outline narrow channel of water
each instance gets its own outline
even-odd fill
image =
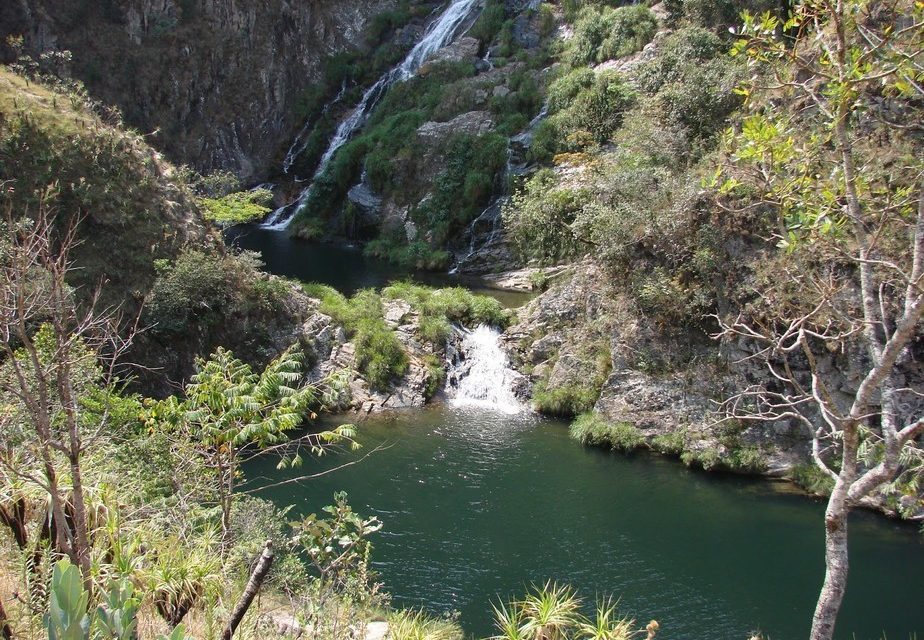
[[[583,448],[568,438],[566,424],[525,414],[512,415],[443,406],[362,421],[359,433],[366,452],[382,442],[391,445],[360,464],[304,484],[266,492],[273,501],[308,514],[331,502],[335,490],[346,490],[355,509],[380,517],[385,527],[374,539],[374,566],[399,605],[460,612],[464,630],[481,638],[491,634],[490,601],[522,594],[526,584],[552,579],[573,584],[591,601],[597,593],[621,597],[621,609],[644,621],[659,619],[663,638],[744,639],[758,628],[774,640],[806,638],[822,572],[822,504],[762,480],[696,472],[674,461],[650,455],[625,456]],[[850,586],[839,625],[838,638],[879,639],[883,631],[893,640],[924,636],[924,546],[917,530],[860,512],[852,521]],[[247,469],[249,477],[280,475],[269,459]],[[346,459],[334,456],[322,464],[335,465]]]

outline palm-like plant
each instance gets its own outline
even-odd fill
[[[508,603],[501,602],[492,605],[494,613],[494,624],[498,634],[491,637],[490,640],[527,640],[527,636],[524,628],[524,622],[520,603],[512,601]]]
[[[576,595],[572,587],[555,583],[550,581],[539,587],[534,586],[520,604],[524,634],[530,640],[562,640],[567,637],[570,631],[578,626],[582,620],[580,612],[581,599]]]
[[[258,451],[274,450],[283,454],[283,463],[296,467],[301,464],[300,449],[304,445],[312,455],[321,455],[327,446],[342,441],[355,445],[353,440],[354,430],[349,425],[308,435],[289,443],[288,433],[315,415],[311,409],[319,402],[319,388],[313,385],[300,385],[302,365],[300,356],[294,352],[286,352],[267,366],[261,374],[254,373],[248,365],[237,359],[227,350],[220,348],[207,361],[198,361],[198,371],[186,387],[187,401],[164,407],[165,412],[186,429],[201,451],[207,464],[216,472],[218,499],[222,514],[223,551],[227,549],[229,540],[232,496],[239,483],[243,452],[249,448]],[[296,451],[290,456],[284,455],[289,448]]]
[[[617,602],[610,598],[605,598],[598,601],[593,619],[586,619],[578,624],[578,635],[585,640],[628,640],[637,633],[634,628],[635,620],[623,616],[619,616],[617,612]]]

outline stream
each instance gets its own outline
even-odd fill
[[[804,496],[785,483],[688,469],[676,461],[648,454],[626,456],[583,447],[569,439],[565,423],[511,408],[502,387],[506,369],[493,355],[496,344],[489,331],[474,332],[467,338],[475,354],[466,366],[475,378],[453,376],[459,396],[425,409],[367,418],[358,424],[363,450],[308,463],[301,473],[339,465],[385,444],[364,462],[299,485],[285,485],[262,493],[281,507],[294,505],[294,515],[315,512],[332,502],[334,491],[346,490],[354,510],[381,518],[384,529],[373,537],[373,565],[396,605],[459,613],[464,631],[477,637],[493,635],[489,606],[499,598],[520,597],[529,584],[551,579],[572,584],[588,600],[610,594],[620,599],[620,609],[644,623],[656,618],[662,626],[658,638],[745,639],[755,630],[774,640],[806,638],[823,573],[823,501]],[[893,522],[873,513],[855,512],[851,522],[851,576],[836,635],[841,638],[898,640],[924,636],[924,540],[915,526]],[[229,239],[243,248],[260,251],[270,273],[330,284],[347,293],[408,278],[435,285],[462,284],[503,296],[474,281],[461,281],[445,275],[415,274],[366,258],[356,249],[300,242],[276,231],[251,227],[233,230]],[[275,460],[259,459],[245,470],[250,480],[279,479],[292,472],[275,470]],[[529,296],[511,293],[506,304],[519,305]]]

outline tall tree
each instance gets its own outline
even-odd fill
[[[848,513],[873,491],[921,472],[922,389],[914,371],[924,311],[924,116],[924,4],[919,1],[812,0],[796,4],[785,23],[771,15],[745,16],[744,35],[734,51],[747,56],[756,75],[744,89],[750,110],[739,131],[730,133],[723,191],[727,208],[746,200],[748,210],[772,210],[776,240],[785,257],[776,273],[758,293],[749,313],[721,320],[723,339],[753,349],[750,358],[763,361],[770,376],[729,398],[724,407],[730,418],[764,421],[791,420],[803,423],[811,433],[813,462],[834,483],[825,514],[825,577],[812,622],[812,640],[831,640],[848,578]],[[850,381],[833,361],[860,363],[861,376]]]
[[[124,332],[118,310],[98,308],[98,293],[87,296],[82,304],[67,281],[74,267],[70,253],[77,243],[76,225],[57,224],[53,213],[54,191],[44,192],[34,212],[13,211],[11,199],[3,192],[4,219],[0,239],[0,353],[3,357],[0,388],[5,404],[0,421],[5,437],[0,450],[0,464],[8,475],[41,488],[49,496],[51,529],[56,548],[69,556],[80,569],[86,583],[90,585],[91,557],[90,524],[87,510],[82,461],[85,452],[106,431],[109,410],[103,405],[90,422],[86,419],[83,402],[90,388],[106,388],[116,383],[116,367],[129,346],[135,331],[130,327]]]

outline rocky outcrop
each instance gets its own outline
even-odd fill
[[[74,73],[86,82],[92,94],[103,102],[120,106],[129,125],[152,135],[149,139],[175,162],[189,164],[201,171],[230,170],[249,181],[265,174],[298,124],[298,100],[322,75],[321,63],[326,55],[363,45],[363,32],[370,18],[396,4],[389,0],[345,0],[338,2],[271,0],[112,0],[76,3],[67,0],[13,0],[0,4],[0,42],[10,34],[23,34],[28,50],[69,49],[73,54]]]
[[[444,141],[453,135],[462,134],[474,136],[482,135],[492,130],[494,126],[493,118],[490,112],[484,111],[473,111],[461,114],[446,122],[426,122],[417,129],[417,135],[427,144],[431,144]]]
[[[340,381],[334,385],[336,392],[329,402],[329,409],[367,413],[424,406],[429,398],[428,391],[431,372],[424,361],[425,357],[434,353],[432,348],[419,337],[419,317],[404,300],[384,300],[384,319],[394,331],[409,357],[409,367],[405,375],[385,390],[374,390],[356,369],[355,345],[348,340],[342,327],[336,325],[330,317],[318,311],[319,301],[310,300],[312,312],[301,328],[301,343],[313,365],[307,375],[310,382],[335,379]]]
[[[630,423],[650,442],[674,434],[681,447],[672,453],[685,453],[692,462],[736,469],[741,448],[760,456],[760,472],[782,476],[790,467],[807,459],[807,435],[795,424],[736,426],[732,435],[727,424],[718,422],[713,410],[726,389],[741,383],[741,372],[728,369],[716,356],[719,346],[696,328],[669,335],[649,323],[601,269],[589,261],[574,266],[570,273],[560,275],[548,291],[535,299],[520,312],[519,321],[504,334],[516,365],[529,373],[534,387],[549,391],[597,387],[598,395],[592,409],[612,423]]]

